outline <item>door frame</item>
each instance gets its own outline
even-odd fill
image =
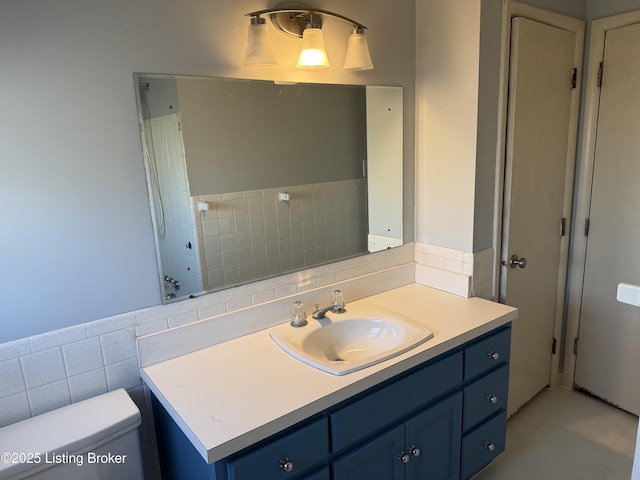
[[[576,141],[569,141],[567,148],[565,174],[565,187],[563,205],[563,216],[567,221],[565,237],[560,237],[560,262],[558,270],[558,286],[553,336],[557,339],[556,353],[552,355],[549,385],[556,386],[563,384],[563,378],[559,371],[562,348],[564,308],[567,279],[572,211],[574,177],[576,158],[580,97],[582,78],[582,61],[584,45],[585,21],[511,0],[503,0],[500,70],[500,90],[498,106],[498,128],[496,170],[495,174],[496,194],[494,204],[494,235],[493,242],[495,253],[493,275],[493,299],[499,299],[501,267],[504,203],[503,199],[505,187],[504,176],[506,161],[506,144],[508,93],[510,65],[510,53],[511,21],[513,17],[522,17],[575,33],[574,67],[577,67],[577,81],[571,100],[570,123],[568,133],[570,139],[575,137]]]
[[[640,10],[632,12],[596,19],[591,22],[590,38],[586,72],[585,98],[580,156],[578,160],[579,164],[579,174],[576,199],[575,228],[572,234],[572,249],[565,343],[563,386],[570,388],[574,387],[576,363],[575,342],[578,337],[582,296],[586,259],[587,238],[584,234],[585,222],[589,217],[597,128],[600,94],[600,89],[598,85],[599,65],[604,53],[606,31],[640,22]]]

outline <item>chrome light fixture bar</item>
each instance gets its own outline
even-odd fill
[[[286,2],[269,9],[252,12],[245,15],[251,17],[248,36],[247,48],[244,60],[244,65],[277,65],[278,63],[266,30],[266,23],[263,15],[269,15],[273,24],[281,33],[294,38],[302,38],[302,44],[297,66],[301,68],[325,68],[330,66],[324,45],[322,26],[323,15],[338,19],[353,26],[353,31],[349,37],[345,59],[343,68],[347,70],[369,70],[374,68],[371,59],[365,34],[366,26],[345,16],[326,10],[313,8],[301,3],[292,3]]]

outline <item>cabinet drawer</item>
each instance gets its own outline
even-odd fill
[[[462,442],[462,478],[467,479],[490,463],[499,453],[503,452],[505,448],[506,432],[506,411],[502,411],[501,413],[465,436]]]
[[[330,477],[330,473],[329,468],[324,468],[322,470],[304,477],[304,480],[331,480]]]
[[[273,441],[258,449],[243,455],[227,463],[228,480],[254,480],[258,478],[265,480],[293,479],[320,465],[329,455],[329,443],[327,418],[325,417]],[[285,462],[291,462],[291,471],[285,471]]]
[[[339,410],[330,416],[332,448],[333,452],[339,452],[374,433],[387,427],[458,386],[462,380],[462,352],[457,353],[418,370],[403,378],[380,389],[357,401]]]
[[[510,354],[510,342],[511,330],[508,328],[494,335],[488,337],[464,349],[464,379],[468,380],[490,370],[495,367],[504,363],[508,363]]]
[[[483,420],[506,408],[507,404],[509,370],[509,366],[505,364],[497,370],[478,380],[464,388],[463,429],[465,431],[471,428]]]

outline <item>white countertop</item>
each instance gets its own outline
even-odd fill
[[[416,284],[411,284],[347,304],[348,311],[363,311],[378,307],[424,325],[434,332],[434,338],[403,354],[381,363],[343,376],[335,376],[298,361],[282,350],[268,335],[270,328],[142,368],[142,375],[145,382],[207,462],[212,463],[223,458],[421,363],[515,319],[518,315],[515,308],[477,298],[465,298]],[[284,323],[288,312],[283,312]]]

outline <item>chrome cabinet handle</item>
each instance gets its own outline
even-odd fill
[[[494,443],[487,441],[486,443],[485,441],[484,447],[490,452],[491,452],[495,451],[496,447]]]
[[[280,468],[287,473],[293,471],[294,466],[293,462],[289,459],[288,458],[284,458],[280,460]]]
[[[408,450],[408,453],[414,456],[415,457],[419,457],[421,453],[420,449],[417,447],[413,445],[411,445]]]
[[[487,354],[492,360],[496,360],[496,361],[500,359],[500,354],[497,352],[491,351]]]
[[[410,460],[410,456],[404,452],[400,452],[398,455],[398,459],[403,463],[405,464],[409,462]]]
[[[498,403],[498,397],[494,395],[489,394],[486,398],[487,402],[488,402],[495,405],[496,404]]]

